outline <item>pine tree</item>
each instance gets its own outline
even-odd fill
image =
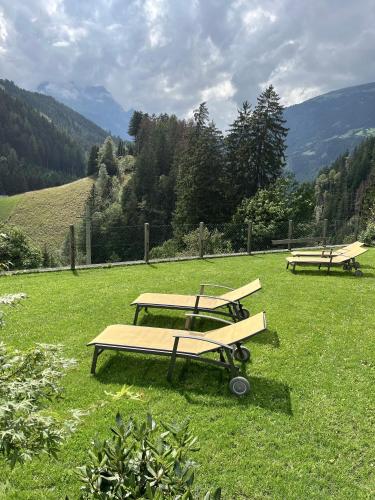
[[[177,200],[173,223],[177,235],[179,231],[179,227],[186,224],[191,225],[197,225],[201,220],[209,223],[222,222],[224,215],[223,202],[224,198],[223,171],[224,158],[223,137],[213,123],[208,123],[208,112],[205,102],[194,113],[194,123],[190,129],[186,147],[177,161],[178,176],[177,180],[176,193]]]
[[[88,160],[87,167],[87,174],[88,176],[95,175],[98,173],[98,158],[99,148],[97,145],[93,145],[91,148]]]
[[[251,138],[252,145],[253,165],[257,185],[258,189],[267,186],[281,176],[285,163],[286,139],[288,129],[284,127],[285,121],[283,118],[283,107],[279,102],[280,98],[271,84],[257,99],[257,104],[252,115]]]
[[[104,164],[106,168],[108,175],[111,176],[117,175],[118,172],[117,159],[115,155],[115,145],[111,137],[109,135],[105,140],[102,146],[99,150],[98,157],[98,164],[100,165]]]
[[[146,114],[140,111],[134,111],[129,123],[128,132],[129,135],[135,138],[137,137],[142,120],[144,116],[148,116]]]
[[[251,106],[246,100],[238,111],[238,116],[232,124],[226,139],[227,154],[226,171],[226,177],[228,184],[228,190],[230,194],[228,201],[231,205],[233,209],[238,206],[242,199],[253,196],[257,189],[257,180],[254,167],[253,153],[252,128],[252,119]]]
[[[120,139],[118,143],[117,152],[116,156],[119,158],[125,156],[126,152],[126,147],[124,141]]]

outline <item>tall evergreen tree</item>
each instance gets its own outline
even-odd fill
[[[258,97],[256,106],[252,115],[251,135],[253,162],[254,173],[256,177],[257,187],[260,188],[267,186],[281,176],[285,163],[286,139],[288,129],[284,126],[285,122],[283,118],[283,106],[279,103],[280,99],[273,86],[271,85]]]
[[[87,174],[88,176],[95,175],[98,173],[98,158],[99,148],[97,145],[93,145],[91,148],[88,160],[87,167]]]
[[[117,152],[117,157],[119,158],[126,155],[126,149],[124,141],[120,139],[118,143]]]
[[[103,146],[99,149],[98,158],[98,162],[99,168],[103,164],[105,165],[108,175],[111,176],[117,175],[118,171],[117,160],[115,153],[115,145],[111,137],[109,135],[105,140]]]
[[[134,111],[129,123],[128,132],[129,135],[135,138],[137,137],[143,117],[147,115],[141,111]]]
[[[226,177],[228,184],[228,200],[233,210],[238,206],[242,199],[253,196],[257,189],[257,181],[253,156],[254,156],[252,134],[252,119],[251,106],[246,100],[238,111],[238,115],[234,122],[231,124],[229,132],[226,139],[227,157],[226,168]]]
[[[202,221],[213,223],[222,221],[224,216],[224,193],[223,176],[224,154],[223,139],[222,135],[215,126],[213,122],[208,122],[208,112],[206,103],[202,103],[194,113],[194,122],[189,131],[186,145],[177,162],[178,175],[176,189],[177,200],[173,223],[177,235],[179,231],[179,227],[186,224],[195,225]]]

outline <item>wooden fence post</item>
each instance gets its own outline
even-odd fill
[[[290,240],[292,239],[293,231],[293,220],[289,220],[288,233],[288,240]],[[288,249],[290,252],[291,248],[291,244],[289,241],[288,245]]]
[[[202,258],[204,257],[204,246],[203,242],[204,236],[204,222],[200,222],[199,227],[199,257]]]
[[[324,219],[323,222],[323,245],[325,248],[327,241],[327,231],[328,219]]]
[[[248,222],[247,240],[247,254],[250,255],[252,250],[252,228],[253,222],[251,221]]]
[[[149,240],[150,230],[149,223],[145,223],[144,226],[144,259],[145,263],[148,263],[149,261]]]
[[[75,229],[73,224],[71,225],[70,226],[70,264],[71,270],[75,271],[76,261],[76,250],[75,233]]]
[[[91,240],[91,213],[89,204],[87,204],[86,207],[86,225],[85,223],[86,229],[86,264],[89,265],[92,263],[92,259]]]

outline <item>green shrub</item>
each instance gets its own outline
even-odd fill
[[[60,396],[62,391],[59,381],[65,371],[74,361],[61,358],[61,347],[39,344],[25,352],[8,350],[4,343],[0,343],[0,452],[12,467],[17,463],[22,463],[41,453],[46,453],[54,456],[59,446],[67,434],[72,430],[73,422],[61,422],[54,417],[47,415],[45,411],[45,403]]]
[[[204,254],[209,255],[227,253],[231,253],[232,247],[230,241],[226,240],[223,234],[216,229],[211,231],[206,227],[204,227],[203,234],[203,242]],[[187,234],[182,237],[185,247],[183,254],[189,256],[199,255],[199,239],[200,231],[198,227],[197,229]]]
[[[43,259],[41,251],[33,245],[20,228],[9,226],[1,226],[0,243],[0,261],[9,268],[20,269],[35,268],[42,267]]]
[[[199,228],[198,228],[182,236],[182,240],[172,239],[165,241],[162,245],[153,248],[150,252],[150,258],[163,258],[184,257],[195,256],[199,255],[200,243],[199,244],[200,232]],[[224,234],[216,229],[210,230],[206,227],[204,227],[203,236],[203,242],[204,254],[208,255],[230,253],[233,251],[231,243],[228,239],[225,238]]]
[[[363,242],[367,245],[374,245],[375,243],[375,221],[369,221],[367,224],[366,228],[359,234],[359,240]]]
[[[367,245],[374,245],[375,243],[375,204],[369,211],[368,215],[365,229],[360,232],[359,236],[359,240],[363,242]]]
[[[171,258],[175,257],[180,254],[181,250],[181,245],[177,241],[173,239],[170,239],[166,241],[161,245],[153,248],[150,251],[150,258],[153,259]]]
[[[89,453],[88,464],[78,468],[78,476],[84,484],[81,488],[81,499],[153,499],[157,500],[168,499],[183,500],[198,498],[194,495],[192,490],[196,465],[189,457],[189,453],[198,450],[197,440],[191,433],[187,422],[180,425],[169,425],[163,424],[164,432],[159,433],[155,422],[149,414],[145,422],[138,424],[131,418],[126,424],[118,413],[116,417],[116,427],[112,429],[113,434],[112,438],[103,442],[94,442],[93,448]],[[220,499],[220,492],[219,488],[214,494],[206,493],[205,499]]]

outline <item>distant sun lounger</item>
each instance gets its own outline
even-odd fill
[[[204,283],[206,284],[201,284],[200,294],[195,295],[186,295],[158,293],[143,293],[134,300],[131,305],[136,306],[133,324],[136,324],[139,314],[142,309],[154,308],[173,309],[200,312],[209,312],[228,316],[235,321],[238,321],[249,317],[249,311],[243,307],[241,300],[251,295],[261,289],[261,284],[259,278],[237,289],[230,288],[222,285]],[[207,286],[227,289],[229,291],[219,296],[207,295],[203,293]]]
[[[221,328],[212,330],[204,333],[195,331],[178,330],[152,327],[129,325],[115,325],[109,326],[99,335],[86,345],[95,347],[91,367],[91,373],[95,374],[98,356],[105,350],[125,351],[150,355],[170,356],[169,370],[167,378],[171,382],[175,365],[176,358],[192,359],[221,367],[229,371],[231,375],[229,386],[232,393],[238,396],[242,396],[248,393],[250,389],[249,380],[239,375],[239,369],[234,365],[234,360],[245,362],[250,359],[250,351],[242,345],[244,341],[266,329],[266,318],[265,313],[261,312],[240,322],[232,323],[217,317],[210,317],[227,325]],[[219,359],[203,356],[209,353],[219,353]],[[205,316],[192,314],[192,316],[209,317]]]
[[[297,256],[287,257],[287,269],[291,266],[294,273],[296,265],[305,266],[311,265],[314,266],[318,266],[319,270],[322,267],[327,267],[327,272],[329,272],[332,267],[338,266],[342,266],[345,271],[350,271],[354,268],[356,277],[364,275],[360,269],[360,265],[356,260],[356,258],[366,252],[369,249],[358,246],[351,249],[347,250],[345,254],[335,255],[331,255],[326,257],[318,256]]]
[[[328,248],[324,248],[320,250],[308,250],[304,251],[300,250],[296,250],[291,252],[291,256],[297,257],[302,256],[300,257],[310,256],[314,257],[317,256],[324,257],[328,257],[333,256],[333,257],[345,254],[350,251],[357,248],[361,247],[365,244],[359,241],[355,241],[357,242],[352,243],[341,248],[333,250]]]

